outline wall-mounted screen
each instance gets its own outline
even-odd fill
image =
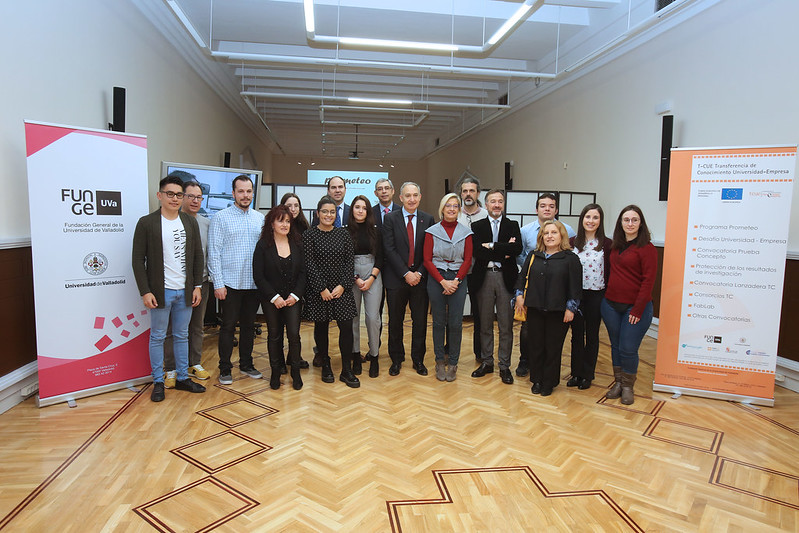
[[[200,214],[210,218],[215,213],[233,204],[232,182],[235,177],[242,174],[249,176],[254,184],[254,195],[258,191],[262,176],[262,171],[247,169],[239,169],[169,162],[162,162],[161,178],[165,177],[172,173],[176,173],[184,182],[192,180],[199,182],[203,192],[203,200]],[[253,197],[251,207],[256,208],[256,198]]]

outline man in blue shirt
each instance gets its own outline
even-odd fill
[[[517,258],[518,268],[522,268],[527,257],[536,247],[538,234],[542,224],[549,220],[554,220],[558,212],[557,196],[551,193],[544,193],[538,196],[536,210],[537,218],[521,228],[522,252]],[[522,350],[521,352],[519,364],[516,370],[516,375],[520,377],[528,376],[529,370],[528,362]],[[525,321],[522,325],[520,332],[520,346],[524,346],[529,340],[527,336],[527,325]],[[563,223],[567,231],[570,238],[576,236],[576,232],[567,224]]]
[[[220,384],[227,385],[232,384],[231,359],[235,327],[238,322],[240,327],[239,350],[239,367],[241,372],[255,379],[262,379],[262,374],[254,368],[252,354],[254,339],[254,323],[259,303],[257,290],[253,279],[252,264],[253,253],[264,223],[264,215],[250,208],[253,196],[253,182],[248,175],[238,175],[232,182],[234,205],[216,213],[211,221],[208,242],[208,270],[213,284],[215,297],[220,300],[223,314],[218,344]]]

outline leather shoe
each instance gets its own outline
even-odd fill
[[[529,373],[529,368],[525,365],[523,365],[520,363],[515,372],[518,377],[524,377],[528,375]]]
[[[190,392],[195,393],[202,393],[206,391],[205,387],[193,381],[189,378],[183,380],[176,380],[175,387],[176,390],[181,390]]]
[[[541,385],[542,384],[538,382],[534,382],[531,389],[532,394],[541,394],[542,389]]]
[[[472,372],[471,377],[475,378],[482,377],[489,373],[494,373],[494,366],[483,363],[482,362],[477,369]]]
[[[163,382],[155,382],[151,394],[151,401],[156,402],[162,402],[165,398],[165,387]]]
[[[514,380],[512,375],[510,369],[501,369],[500,371],[500,375],[501,379],[504,384],[513,384]]]
[[[339,380],[344,383],[351,388],[360,388],[360,382],[358,378],[350,372],[342,372],[339,377]]]
[[[553,390],[553,388],[551,387],[542,387],[540,392],[541,396],[548,396],[552,394]]]
[[[303,359],[300,359],[299,361],[298,368],[301,369],[308,369],[309,367],[309,362]]]
[[[425,365],[421,362],[414,363],[414,368],[419,375],[424,376],[428,375],[428,370]]]
[[[590,388],[591,386],[591,380],[584,378],[582,378],[576,387],[580,390],[586,390]]]
[[[322,382],[327,383],[334,383],[335,379],[331,368],[329,363],[327,363],[322,365],[321,378]]]
[[[379,376],[379,364],[377,356],[370,356],[370,360],[369,375],[370,378],[375,378]]]
[[[578,386],[581,382],[582,378],[572,375],[565,385],[568,387],[574,387]]]
[[[389,370],[389,375],[391,376],[395,376],[399,375],[401,367],[401,363],[393,362],[390,367]]]

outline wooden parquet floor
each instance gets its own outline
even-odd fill
[[[602,396],[611,379],[608,344],[602,343],[597,381],[586,392],[568,388],[568,339],[564,349],[563,381],[550,397],[532,396],[527,377],[505,386],[496,374],[472,379],[471,322],[464,323],[464,352],[456,381],[448,384],[417,375],[406,362],[399,377],[389,377],[384,341],[379,379],[361,375],[361,389],[320,382],[318,369],[303,370],[305,388],[294,392],[287,376],[280,391],[269,390],[267,380],[255,380],[236,374],[232,386],[218,386],[215,372],[204,395],[168,390],[165,402],[152,404],[148,385],[138,394],[123,390],[80,400],[73,410],[64,404],[38,409],[30,399],[2,415],[0,461],[0,530],[33,532],[66,531],[382,532],[481,531],[799,531],[799,395],[777,387],[775,408],[756,409],[729,402],[689,397],[676,398],[652,392],[655,340],[645,339],[635,405],[625,407]],[[216,368],[216,336],[212,329],[206,337],[204,364],[210,370]],[[268,378],[265,332],[256,345],[256,365]],[[312,327],[303,324],[304,358],[311,360]],[[432,342],[428,339],[428,366],[432,367]]]

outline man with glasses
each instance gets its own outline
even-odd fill
[[[393,197],[395,192],[391,180],[387,178],[379,178],[375,185],[375,195],[379,202],[373,206],[373,213],[378,231],[382,228],[384,218],[388,213],[402,208],[399,205],[393,202]],[[381,315],[382,313],[382,304],[381,306]]]
[[[196,379],[203,380],[210,378],[210,373],[201,365],[203,342],[203,334],[204,318],[211,289],[206,262],[210,219],[198,214],[202,206],[203,198],[202,188],[198,182],[192,180],[183,182],[184,196],[181,211],[191,216],[197,221],[201,239],[203,256],[202,299],[199,305],[193,308],[189,327],[189,363],[188,373]],[[171,326],[164,344],[164,367],[166,371],[164,382],[167,389],[173,388],[176,380],[176,375]]]
[[[249,176],[242,174],[233,179],[232,186],[234,204],[216,213],[211,220],[208,243],[208,271],[213,284],[215,297],[221,302],[222,318],[218,344],[220,377],[219,383],[225,385],[232,384],[231,361],[235,328],[238,322],[240,331],[239,344],[239,367],[241,372],[254,379],[262,379],[262,374],[253,367],[252,353],[254,340],[254,323],[259,303],[258,293],[253,279],[252,260],[255,246],[260,236],[265,216],[251,208],[253,193],[253,182]]]
[[[154,385],[150,396],[153,402],[163,401],[165,397],[164,372],[164,342],[170,320],[173,328],[174,355],[177,377],[174,388],[195,393],[205,392],[205,387],[191,380],[188,374],[188,327],[193,308],[201,303],[201,286],[204,261],[198,224],[192,217],[179,211],[184,197],[183,184],[179,177],[169,176],[160,181],[157,196],[160,203],[159,209],[139,219],[134,233],[132,256],[132,266],[135,279],[145,307],[149,310],[151,325],[149,344],[149,354]]]
[[[475,177],[466,175],[455,185],[459,192],[463,205],[457,221],[469,228],[472,228],[472,224],[487,217],[489,213],[479,205],[479,197],[481,189],[479,180]],[[482,350],[481,333],[481,319],[479,309],[479,301],[477,294],[479,287],[473,280],[474,276],[468,274],[467,283],[471,314],[473,319],[473,349],[476,363],[480,363]],[[473,273],[470,268],[469,274]]]

